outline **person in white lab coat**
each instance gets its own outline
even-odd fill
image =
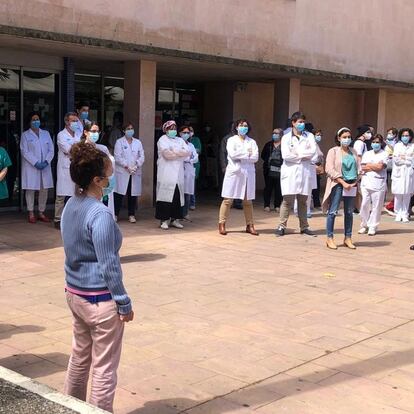
[[[257,236],[258,232],[255,230],[253,216],[253,205],[252,200],[255,200],[256,180],[255,163],[258,161],[259,155],[258,147],[254,139],[250,138],[247,134],[251,131],[251,127],[248,121],[244,119],[240,119],[234,123],[234,135],[227,140],[227,155],[228,161],[223,182],[222,193],[223,200],[221,204],[219,215],[219,233],[222,235],[227,235],[226,224],[234,198],[243,200],[243,207],[246,223],[246,233]]]
[[[61,131],[60,131],[57,137],[58,152],[57,175],[55,211],[55,216],[54,220],[56,228],[60,228],[60,221],[63,209],[65,204],[70,197],[74,195],[75,191],[75,185],[70,176],[70,150],[73,144],[79,142],[83,131],[79,130],[79,119],[76,113],[70,112],[64,116],[65,128]]]
[[[283,162],[281,169],[281,185],[283,200],[280,210],[280,223],[275,232],[276,236],[280,237],[285,235],[288,219],[296,197],[298,204],[298,212],[301,234],[312,236],[316,236],[309,228],[307,216],[307,200],[312,191],[312,174],[315,173],[315,168],[312,164],[312,159],[314,159],[317,149],[315,140],[313,134],[305,130],[305,115],[300,112],[295,112],[291,118],[292,130],[282,137],[281,147]]]
[[[134,127],[131,123],[127,123],[124,127],[124,136],[118,139],[115,144],[114,153],[115,161],[116,165],[115,170],[116,177],[115,200],[115,214],[118,219],[124,196],[127,195],[128,199],[128,214],[130,223],[136,223],[135,213],[137,205],[137,197],[141,195],[142,179],[142,167],[145,161],[145,156],[143,147],[141,142],[138,138],[134,138],[135,131]]]
[[[392,192],[394,195],[394,211],[396,215],[395,221],[409,222],[409,211],[410,199],[414,191],[414,171],[413,167],[414,159],[414,144],[412,143],[414,135],[413,131],[408,128],[404,128],[399,131],[399,140],[394,148],[393,157],[392,182]]]
[[[189,140],[191,137],[191,130],[189,126],[184,126],[180,128],[179,133],[180,137],[187,143],[188,149],[192,154],[184,160],[184,199],[183,216],[184,220],[190,221],[189,213],[191,198],[194,194],[195,190],[196,170],[195,166],[198,162],[198,153],[195,147]]]
[[[362,202],[360,211],[361,221],[361,227],[358,233],[363,234],[367,233],[371,236],[375,235],[380,222],[382,209],[387,188],[387,168],[388,156],[387,152],[383,150],[384,144],[384,140],[382,136],[378,134],[373,139],[371,145],[372,150],[366,151],[362,157],[361,164],[363,173],[361,183]]]
[[[51,163],[54,157],[54,145],[49,132],[40,128],[41,122],[39,113],[33,112],[28,116],[29,129],[23,132],[20,143],[20,147],[22,158],[21,172],[22,178],[22,187],[25,191],[26,202],[29,215],[28,219],[30,224],[36,223],[36,218],[34,212],[35,193],[38,192],[39,221],[49,223],[50,219],[44,214],[48,196],[48,189],[54,187],[51,167]]]
[[[111,161],[114,172],[115,170],[115,159],[110,153],[109,149],[105,145],[98,143],[100,139],[100,130],[99,125],[95,122],[92,121],[86,124],[81,137],[81,141],[85,141],[95,147],[102,152],[106,154]],[[102,200],[102,202],[108,207],[112,214],[115,220],[116,218],[115,214],[114,201],[114,191],[106,193]]]
[[[161,221],[160,228],[167,231],[170,225],[181,230],[184,226],[178,221],[183,218],[184,194],[184,160],[191,155],[187,145],[181,137],[177,137],[177,126],[175,121],[171,120],[164,123],[163,128],[164,135],[160,137],[157,143],[158,154],[157,167],[156,202],[156,211],[155,218]]]

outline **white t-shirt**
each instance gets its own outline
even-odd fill
[[[365,142],[364,142],[361,140],[356,140],[354,144],[354,148],[358,156],[363,156],[364,153],[366,153],[367,149]]]
[[[362,177],[361,186],[374,191],[385,191],[387,187],[387,172],[386,168],[385,168],[378,172],[370,171],[365,173]],[[364,153],[362,157],[361,164],[382,163],[386,166],[388,159],[388,155],[386,151],[382,150],[375,152],[373,149]]]

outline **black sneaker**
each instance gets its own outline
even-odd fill
[[[301,231],[301,234],[313,237],[317,237],[317,235],[312,231],[307,228],[308,229],[303,229],[305,230]]]
[[[278,227],[275,231],[275,233],[276,237],[280,237],[285,235],[285,229],[282,227]]]
[[[60,221],[54,221],[54,225],[55,229],[60,230]]]

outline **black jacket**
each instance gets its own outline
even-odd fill
[[[264,162],[263,163],[263,169],[264,175],[268,175],[269,169],[269,159],[274,149],[273,142],[274,141],[270,141],[265,144],[265,145],[262,150],[261,154],[261,158]],[[280,157],[280,166],[282,165],[283,161],[281,153],[281,145],[280,145],[276,148],[276,152],[277,150]]]

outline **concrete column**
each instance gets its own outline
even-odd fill
[[[364,123],[367,123],[373,126],[378,133],[383,134],[385,133],[385,129],[387,128],[385,124],[387,91],[384,89],[369,89],[365,91],[364,108]]]
[[[291,78],[289,79],[284,79],[276,80],[275,84],[274,103],[273,127],[277,127],[286,128],[286,122],[292,114],[300,109],[300,87],[301,89],[300,79]]]
[[[133,123],[145,150],[145,161],[142,173],[142,195],[139,201],[141,206],[149,207],[153,206],[154,188],[154,145],[155,124],[156,62],[143,60],[141,61],[132,61],[124,62],[124,121]]]
[[[63,115],[68,112],[75,110],[75,73],[74,60],[71,58],[64,57],[64,70],[62,73],[62,79],[61,83],[62,87],[62,111]]]

